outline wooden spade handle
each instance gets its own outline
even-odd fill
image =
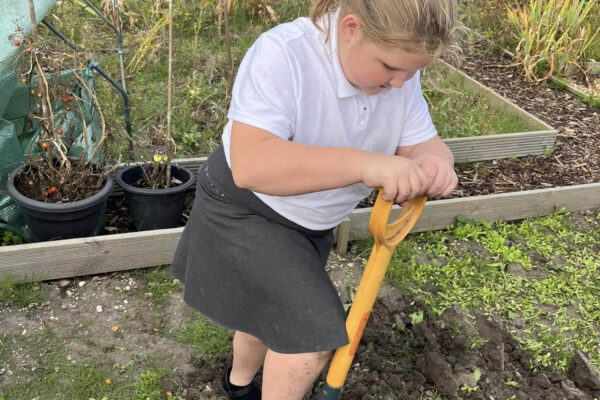
[[[345,381],[363,332],[369,317],[395,247],[400,243],[413,227],[422,211],[426,200],[426,197],[418,197],[409,201],[395,221],[388,225],[388,221],[392,206],[392,202],[382,200],[380,191],[372,212],[369,225],[371,233],[376,241],[357,290],[354,301],[346,321],[346,328],[349,339],[349,344],[337,349],[332,360],[323,389],[319,400],[329,400],[336,399]]]

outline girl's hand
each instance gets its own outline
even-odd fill
[[[363,183],[368,187],[379,187],[383,189],[383,193],[382,198],[387,201],[393,201],[396,203],[400,203],[426,193],[429,183],[429,178],[421,167],[413,160],[401,156],[380,154],[373,154],[373,159],[368,162],[363,170],[362,179]]]
[[[449,196],[457,185],[458,180],[453,165],[449,163],[446,159],[434,154],[425,154],[415,158],[414,160],[422,169],[427,177],[427,187],[425,193],[427,196],[435,198]]]

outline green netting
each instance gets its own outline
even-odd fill
[[[27,85],[18,82],[14,72],[14,59],[22,49],[14,45],[14,41],[31,32],[28,0],[0,0],[0,230],[8,229],[30,241],[34,240],[26,225],[20,209],[6,193],[6,183],[8,174],[21,165],[27,156],[37,153],[40,149],[34,145],[40,134],[39,125],[26,116],[33,111],[35,103],[30,96]],[[82,121],[77,113],[64,111],[62,102],[58,98],[53,104],[56,126],[65,127],[64,131],[74,132],[69,136],[74,142],[68,142],[70,156],[80,157],[85,148],[84,142],[92,143],[98,140],[101,133],[100,120],[86,90],[82,90],[77,81],[73,79],[74,71],[66,71],[56,74],[47,76],[48,81],[73,82],[73,92],[82,99],[83,112],[86,122],[86,132],[82,136]],[[35,0],[36,18],[39,23],[50,11],[57,0]],[[92,91],[94,86],[91,70],[87,67],[76,72]],[[87,157],[91,150],[89,147]]]

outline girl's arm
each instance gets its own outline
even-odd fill
[[[235,183],[239,187],[266,194],[280,196],[295,195],[342,187],[362,182],[369,187],[383,187],[386,200],[403,201],[424,193],[428,180],[424,172],[416,162],[404,157],[374,153],[348,148],[310,146],[286,141],[262,129],[234,121],[231,134],[230,159],[232,172]]]
[[[428,179],[426,194],[432,197],[442,197],[450,195],[456,186],[458,180],[454,168],[454,158],[452,153],[445,143],[437,135],[435,137],[417,145],[397,148],[396,154],[400,156],[407,157],[418,163],[426,174]]]

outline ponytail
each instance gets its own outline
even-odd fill
[[[325,15],[336,10],[339,6],[340,0],[315,0],[311,8],[310,12],[310,16],[313,21],[316,25],[318,20]]]
[[[335,11],[340,5],[340,0],[315,0],[311,7],[310,14],[311,19],[314,25],[326,35],[326,40],[329,40],[330,32],[329,22],[330,22],[328,18],[323,18],[328,14]]]

